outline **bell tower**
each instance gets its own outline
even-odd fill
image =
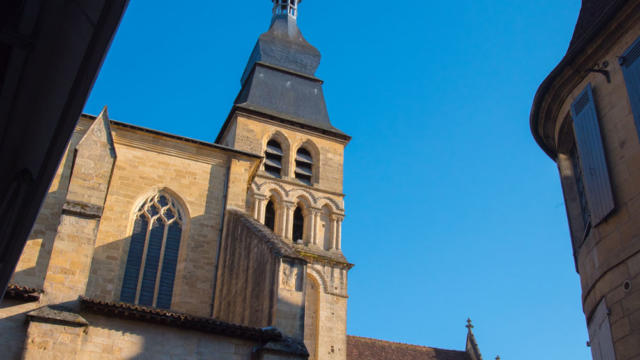
[[[333,126],[329,118],[322,87],[323,81],[314,75],[322,57],[320,52],[304,38],[297,25],[301,0],[273,0],[272,18],[268,31],[260,35],[241,77],[241,89],[215,143],[263,155],[264,160],[248,192],[245,211],[269,228],[292,246],[308,262],[305,279],[305,315],[304,338],[312,360],[346,360],[346,347],[347,274],[352,265],[346,259],[342,251],[342,222],[345,216],[343,186],[343,168],[344,150],[351,137]]]

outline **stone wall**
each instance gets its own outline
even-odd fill
[[[239,211],[228,210],[225,219],[225,229],[222,242],[216,287],[214,317],[221,320],[256,327],[274,326],[283,331],[286,335],[302,339],[304,319],[304,296],[303,288],[306,262],[297,256],[294,250],[261,224]]]
[[[592,45],[584,55],[577,60],[571,69],[590,69],[594,64],[608,63],[610,82],[602,74],[592,73],[583,77],[575,77],[576,71],[572,70],[570,80],[558,81],[563,86],[572,85],[565,90],[567,96],[556,115],[556,142],[561,149],[564,141],[562,131],[571,119],[570,112],[571,105],[588,84],[592,85],[615,203],[615,210],[604,222],[592,228],[578,252],[576,259],[583,292],[583,309],[588,323],[600,301],[604,298],[610,311],[609,318],[617,360],[637,359],[640,354],[640,267],[640,168],[640,140],[634,121],[623,74],[617,58],[640,36],[640,15],[637,2],[630,2],[628,8],[636,6],[635,11],[623,11]],[[563,183],[570,222],[579,223],[580,209],[577,197],[572,195],[573,173],[567,155],[560,154],[558,163]],[[582,236],[581,229],[572,229],[573,236]]]
[[[42,206],[30,235],[26,243],[11,282],[26,286],[42,289],[50,258],[53,247],[53,242],[57,232],[63,205],[65,201],[76,147],[94,120],[81,118],[71,138]]]
[[[227,152],[206,146],[179,141],[122,126],[114,125],[113,132],[118,155],[98,235],[90,282],[87,295],[108,300],[118,300],[128,252],[129,238],[132,230],[133,214],[148,197],[162,191],[172,196],[183,208],[185,218],[171,309],[203,316],[211,315],[213,289],[219,238],[221,233],[225,193],[229,162],[233,157]],[[256,161],[243,158],[243,162]]]
[[[0,335],[0,346],[2,349],[3,359],[10,360],[18,360],[22,359],[26,341],[27,325],[26,313],[31,311],[40,306],[37,302],[24,302],[4,298],[0,306]]]
[[[347,141],[340,140],[311,131],[304,130],[298,127],[289,126],[260,118],[240,113],[236,113],[226,133],[222,138],[222,143],[233,144],[234,148],[257,154],[263,154],[267,142],[274,136],[280,142],[285,153],[283,160],[283,180],[293,181],[297,184],[302,184],[295,180],[294,172],[295,168],[295,155],[298,149],[304,145],[310,152],[313,158],[314,164],[313,170],[314,174],[313,189],[327,192],[341,194],[343,190],[343,169],[344,149]],[[265,174],[262,168],[258,174]]]
[[[30,321],[24,359],[28,360],[69,359],[86,360],[137,359],[165,359],[169,360],[190,358],[200,359],[251,360],[252,349],[258,344],[254,342],[195,331],[143,323],[138,321],[124,320],[89,314],[83,314],[90,325],[86,327],[69,326],[37,321]]]

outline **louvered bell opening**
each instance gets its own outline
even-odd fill
[[[302,148],[297,151],[296,157],[296,163],[295,178],[306,184],[311,185],[313,172],[312,171],[313,164],[313,160],[310,153],[306,149]]]
[[[274,4],[274,8],[273,11],[275,15],[287,14],[295,18],[297,15],[297,6],[300,1],[298,0],[273,0]]]
[[[279,143],[273,140],[272,140],[267,143],[267,146],[265,152],[265,161],[264,165],[265,171],[275,177],[281,177],[283,152],[281,147]]]

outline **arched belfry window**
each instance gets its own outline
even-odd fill
[[[274,200],[269,200],[266,206],[265,215],[265,223],[264,221],[265,226],[266,226],[273,231],[275,231],[275,218],[276,216],[275,211],[275,207],[273,201]]]
[[[313,171],[312,173],[313,165],[313,159],[311,153],[307,150],[302,147],[297,150],[296,156],[296,161],[295,178],[306,184],[311,185],[312,181]]]
[[[294,210],[293,223],[293,233],[292,240],[295,242],[299,240],[303,240],[304,230],[304,215],[301,206],[299,206]]]
[[[165,309],[169,309],[171,305],[178,255],[183,228],[183,213],[177,203],[167,195],[162,192],[153,196],[143,203],[136,213],[134,225],[129,248],[120,298],[122,302],[132,303]]]
[[[274,4],[274,8],[273,9],[274,15],[287,14],[293,17],[297,17],[297,6],[300,0],[273,0]]]
[[[282,169],[282,165],[283,153],[282,148],[279,142],[275,140],[270,140],[267,144],[265,151],[265,160],[264,167],[265,171],[273,176],[277,177],[281,177]]]

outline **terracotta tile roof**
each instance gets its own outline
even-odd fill
[[[244,212],[232,209],[227,210],[227,215],[230,219],[237,218],[246,226],[254,232],[260,235],[260,238],[271,248],[272,252],[278,256],[307,261],[295,251],[292,245],[288,243],[264,225],[248,215]]]
[[[7,289],[5,293],[5,297],[14,299],[23,300],[29,302],[34,302],[39,300],[40,296],[43,292],[43,290],[14,284],[9,284]]]
[[[347,360],[471,360],[465,351],[448,350],[393,342],[354,336],[347,336]]]
[[[103,301],[84,297],[80,297],[79,302],[84,309],[103,315],[112,316],[132,320],[143,321],[168,326],[204,332],[218,335],[255,341],[260,344],[255,351],[272,351],[305,357],[309,354],[303,342],[283,335],[279,330],[273,327],[259,328],[245,326],[224,322],[211,318],[201,317],[154,308],[126,303]]]
[[[274,328],[257,328],[238,325],[221,321],[211,318],[201,317],[154,308],[126,303],[104,301],[82,297],[79,298],[80,302],[84,309],[103,315],[109,315],[121,318],[144,321],[176,327],[200,331],[226,336],[261,341],[269,341],[280,340],[284,337],[280,331]]]

